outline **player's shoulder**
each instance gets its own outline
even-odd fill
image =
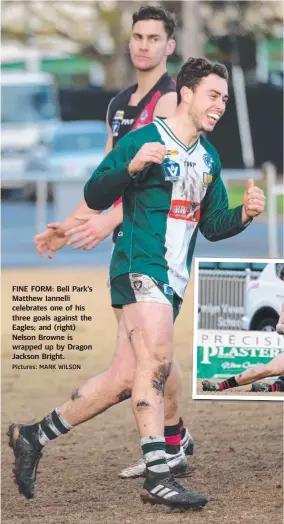
[[[159,87],[162,94],[164,94],[172,92],[176,92],[176,81],[168,74],[166,74],[162,80],[160,85]]]
[[[109,104],[109,110],[108,108],[109,115],[109,119],[112,119],[115,114],[117,110],[121,109],[123,106],[128,104],[128,101],[132,93],[135,88],[135,85],[132,85],[127,88],[118,92],[111,100]]]
[[[200,143],[204,151],[203,158],[203,159],[205,163],[211,170],[218,171],[221,169],[221,163],[219,155],[215,147],[202,135],[201,135],[200,139]]]
[[[161,136],[154,122],[152,122],[148,124],[140,127],[134,130],[129,132],[126,136],[131,140],[140,145],[141,144],[148,142],[153,142],[162,141]]]

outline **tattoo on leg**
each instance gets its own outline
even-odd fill
[[[146,408],[150,407],[150,406],[147,402],[142,400],[143,401],[138,401],[136,405],[137,409],[139,412],[142,411]]]
[[[171,368],[171,363],[167,364],[164,364],[159,366],[157,370],[154,374],[154,376],[152,380],[152,387],[157,390],[158,394],[164,396],[165,384],[167,379],[170,374]]]
[[[131,389],[126,389],[122,391],[118,396],[118,402],[122,402],[130,398],[132,393]]]
[[[79,388],[78,388],[72,393],[71,397],[71,401],[72,399],[73,401],[78,399],[82,398],[82,397],[79,392]]]

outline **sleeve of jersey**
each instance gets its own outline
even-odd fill
[[[249,224],[249,222],[244,225],[242,222],[242,205],[232,209],[229,209],[227,192],[219,172],[214,181],[210,185],[204,198],[201,203],[199,228],[205,238],[212,242],[232,237],[242,232]]]
[[[131,160],[137,152],[137,148],[134,142],[127,137],[123,137],[119,142],[115,148],[108,154],[91,176],[85,185],[84,190],[84,198],[89,208],[97,210],[103,210],[107,209],[122,196],[125,189],[131,182],[132,178],[128,172],[128,167]]]

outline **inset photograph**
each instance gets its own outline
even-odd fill
[[[276,259],[205,259],[195,258],[194,317],[193,363],[193,399],[267,400],[284,401],[284,260]]]

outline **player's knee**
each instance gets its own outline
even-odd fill
[[[263,364],[259,364],[255,366],[254,370],[257,376],[257,379],[266,378],[264,377],[268,376],[269,369],[267,365]]]
[[[282,373],[283,371],[283,369],[280,369],[279,366],[275,366],[272,362],[272,364],[268,363],[266,366],[266,377],[273,377]]]
[[[117,402],[121,402],[130,398],[131,398],[134,379],[134,373],[133,375],[130,373],[125,371],[125,373],[121,373],[120,378],[119,376],[118,386],[119,392],[117,396]]]

